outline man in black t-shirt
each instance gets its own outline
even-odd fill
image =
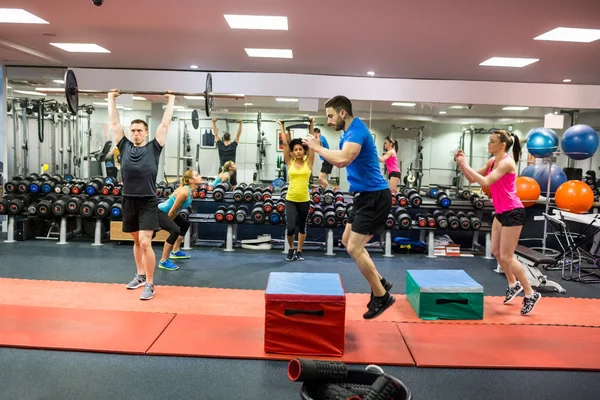
[[[235,140],[232,143],[230,133],[224,132],[222,140],[219,136],[219,131],[216,125],[216,118],[212,119],[214,133],[217,141],[216,143],[219,153],[219,171],[216,173],[220,173],[223,166],[227,161],[236,161],[236,153],[242,131],[242,120],[238,119],[238,129]],[[237,184],[237,171],[234,174],[230,176],[230,182],[234,189]]]
[[[175,96],[168,94],[164,95],[168,100],[161,122],[156,131],[155,138],[147,144],[148,128],[146,121],[135,119],[130,124],[131,140],[126,137],[117,111],[115,98],[119,96],[118,91],[114,90],[108,93],[108,109],[110,125],[114,140],[121,155],[121,173],[123,181],[122,204],[123,232],[128,232],[132,234],[134,241],[133,249],[137,272],[132,281],[127,285],[127,289],[135,289],[144,286],[140,299],[145,300],[151,299],[154,294],[153,278],[155,266],[155,255],[151,246],[151,242],[154,232],[159,230],[158,213],[158,202],[156,196],[156,180],[160,155],[164,146],[170,123],[172,119]]]

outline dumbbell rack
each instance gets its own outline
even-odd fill
[[[419,227],[413,219],[410,229],[402,229],[397,222],[391,229],[384,230],[384,257],[393,257],[391,234],[393,230],[420,230],[420,241],[425,242],[425,237],[427,234],[428,252],[427,257],[435,258],[434,251],[434,235],[435,231],[440,231],[440,228]],[[483,222],[479,230],[473,230],[472,249],[480,251],[485,254],[484,258],[488,259],[492,259],[491,250],[491,224]],[[493,210],[492,204],[488,203],[480,210],[475,210],[470,201],[453,199],[451,209],[454,211],[475,211],[480,220],[484,212],[488,212]],[[230,252],[235,250],[233,246],[236,244],[238,221],[227,222],[227,231],[224,251]],[[342,226],[339,222],[337,226],[331,227],[324,227],[326,230],[326,255],[330,256],[334,256],[334,234],[333,229]],[[190,223],[226,223],[216,221],[213,214],[193,213],[189,217]],[[423,211],[440,208],[435,200],[424,198],[420,208],[408,208],[408,210],[418,211]],[[223,199],[219,202],[230,204],[242,204],[249,205],[254,203],[245,202],[241,203],[234,201],[232,192],[226,192]],[[479,232],[485,232],[486,236],[486,243],[484,249],[479,248]],[[214,202],[211,192],[207,192],[205,199],[194,199],[193,202]],[[243,224],[256,224],[251,217],[247,217]],[[283,240],[285,254],[289,250],[289,246],[286,240]],[[273,193],[272,199],[275,203],[280,197],[277,193]],[[345,203],[349,203],[352,197],[345,194],[344,199]],[[461,230],[456,230],[464,233],[469,231]]]

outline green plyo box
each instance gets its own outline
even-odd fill
[[[406,297],[420,319],[435,320],[439,319],[452,320],[478,320],[483,319],[484,307],[484,296],[483,287],[474,280],[464,270],[407,270],[406,281]]]

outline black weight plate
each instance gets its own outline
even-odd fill
[[[212,109],[214,106],[214,99],[212,96],[212,90],[213,92],[212,83],[212,75],[209,73],[207,73],[205,89],[204,95],[205,99],[205,112],[207,117],[210,117]]]
[[[197,110],[193,110],[192,113],[192,125],[194,129],[198,129],[199,125],[199,116]]]
[[[65,95],[69,109],[72,114],[77,114],[79,100],[78,95],[78,86],[76,78],[74,72],[71,70],[67,70],[64,80],[65,82]]]

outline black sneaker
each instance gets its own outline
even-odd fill
[[[364,319],[372,319],[378,316],[382,313],[388,308],[395,303],[395,298],[387,292],[384,296],[380,297],[374,296],[372,300],[368,303],[368,310],[363,316]]]
[[[517,281],[516,285],[513,287],[508,286],[506,290],[506,296],[503,304],[507,304],[515,298],[523,289],[522,285]]]
[[[296,259],[296,253],[294,249],[290,249],[286,258],[287,261],[292,261]]]
[[[526,315],[530,313],[534,308],[537,303],[541,298],[542,297],[540,293],[535,291],[531,298],[526,296],[523,301],[523,306],[521,310],[521,315]]]
[[[389,292],[393,286],[393,284],[385,279],[386,278],[382,278],[381,281],[382,286],[383,286],[387,293],[388,292]],[[368,307],[369,307],[374,296],[374,295],[371,289],[370,300],[367,306]]]
[[[304,261],[304,259],[302,255],[302,252],[296,252],[296,260],[300,261]]]

